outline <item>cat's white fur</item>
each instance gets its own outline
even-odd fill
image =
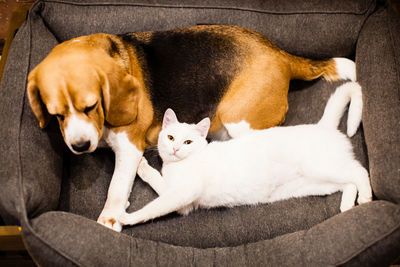
[[[208,208],[220,206],[233,206],[272,202],[289,198],[313,195],[326,195],[338,191],[343,191],[340,209],[343,212],[353,207],[358,193],[358,203],[361,204],[372,200],[372,194],[367,170],[354,158],[351,142],[337,128],[346,106],[350,102],[347,130],[349,137],[355,133],[361,121],[362,102],[360,86],[355,82],[349,82],[339,87],[331,97],[328,102],[321,120],[316,124],[285,127],[276,127],[264,130],[249,130],[247,134],[228,141],[207,143],[205,138],[210,124],[208,117],[196,125],[179,123],[173,111],[169,109],[165,112],[162,130],[159,135],[158,146],[160,155],[164,162],[161,176],[159,172],[151,167],[143,157],[137,173],[145,181],[160,195],[141,209],[130,214],[123,214],[119,220],[126,225],[132,225],[143,222],[177,211],[184,215],[199,207]]]

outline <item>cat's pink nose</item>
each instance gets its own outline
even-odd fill
[[[178,150],[179,152],[179,148],[175,148],[174,146],[173,151],[174,149],[174,153],[175,155]]]

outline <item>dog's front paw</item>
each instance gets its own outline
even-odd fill
[[[120,214],[124,212],[117,212],[113,210],[108,210],[104,209],[100,215],[97,221],[100,224],[104,225],[104,226],[113,230],[117,232],[121,232],[122,228],[122,225],[119,220]]]

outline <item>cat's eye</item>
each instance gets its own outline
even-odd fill
[[[183,143],[187,145],[192,143],[194,141],[190,140],[185,140],[187,141],[183,141],[185,142]]]
[[[168,135],[168,139],[172,141],[174,141],[174,137],[170,135]]]

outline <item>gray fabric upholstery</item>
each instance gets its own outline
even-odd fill
[[[395,49],[400,43],[400,31],[399,22],[385,4],[370,0],[340,1],[253,1],[249,3],[237,0],[205,1],[191,1],[161,0],[148,2],[144,0],[115,2],[99,0],[71,1],[38,1],[33,7],[24,26],[19,30],[12,46],[0,90],[0,139],[0,215],[6,223],[21,222],[25,244],[36,262],[44,266],[102,266],[153,265],[188,266],[195,265],[252,266],[269,265],[331,266],[335,265],[364,266],[389,265],[400,255],[400,182],[398,171],[400,157],[399,148],[399,126],[400,51]],[[338,56],[356,57],[358,78],[364,90],[363,126],[352,139],[357,158],[370,170],[373,189],[378,200],[339,214],[340,193],[324,197],[309,197],[250,207],[224,208],[198,211],[185,217],[174,214],[138,226],[124,228],[122,233],[113,232],[95,222],[104,204],[114,165],[114,155],[109,149],[101,148],[89,155],[76,156],[70,153],[63,142],[55,120],[44,130],[40,130],[25,96],[26,78],[29,70],[38,64],[57,43],[76,36],[98,32],[121,33],[132,31],[159,30],[203,24],[231,24],[249,27],[266,35],[280,47],[298,55],[319,58]],[[292,81],[289,96],[289,109],[285,125],[317,122],[321,116],[329,95],[340,84],[317,80],[312,82]],[[130,199],[130,211],[140,208],[157,195],[145,184],[137,178]],[[151,150],[147,154],[153,166],[160,167],[159,159]],[[343,122],[340,129],[346,129]]]
[[[387,258],[373,259],[364,262],[372,266],[378,264],[382,266],[390,264],[390,259],[397,255],[400,242],[400,206],[383,201],[376,201],[352,210],[347,214],[340,214],[334,217],[306,230],[285,234],[268,240],[256,242],[246,242],[236,246],[225,246],[217,248],[200,249],[195,246],[175,246],[164,243],[130,237],[110,231],[88,219],[68,213],[58,212],[45,213],[32,221],[32,226],[40,237],[53,249],[67,257],[84,266],[97,266],[106,265],[119,266],[138,265],[155,266],[159,265],[182,266],[198,265],[203,266],[219,265],[226,266],[265,266],[266,262],[270,266],[333,266],[346,263],[361,252],[367,249],[383,250]],[[79,240],[84,240],[85,250],[76,245],[77,240],[76,236],[80,236]],[[392,238],[389,245],[384,243],[389,234]],[[214,234],[214,230],[210,230],[210,235]]]
[[[353,53],[358,34],[364,22],[375,6],[375,2],[370,0],[346,1],[337,1],[333,4],[321,0],[305,1],[289,1],[283,4],[279,1],[196,1],[192,0],[179,2],[166,0],[149,2],[144,0],[127,4],[122,1],[115,1],[115,4],[107,4],[113,1],[77,1],[57,1],[53,3],[44,5],[41,15],[46,24],[60,42],[77,36],[99,32],[112,33],[120,33],[153,30],[163,30],[180,27],[192,26],[198,24],[217,24],[238,25],[250,28],[266,35],[281,48],[293,53],[313,57],[329,57],[333,54],[338,55],[348,55]],[[85,23],[81,23],[84,16]]]
[[[400,184],[400,176],[399,172],[400,162],[400,123],[399,119],[400,109],[400,60],[399,56],[400,38],[400,22],[393,12],[388,10],[380,10],[367,21],[360,35],[357,47],[357,53],[356,58],[358,79],[363,89],[363,100],[365,107],[363,114],[363,125],[369,129],[365,135],[367,147],[369,154],[370,172],[371,180],[374,192],[379,199],[386,199],[394,202],[400,204],[400,196],[399,192]]]

